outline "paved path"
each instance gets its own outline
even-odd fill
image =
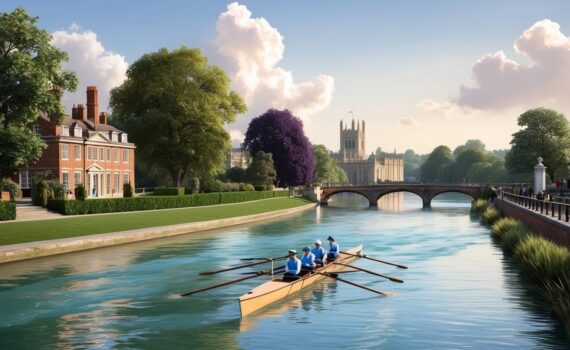
[[[46,220],[54,219],[58,219],[64,216],[60,214],[55,212],[48,211],[47,209],[40,206],[33,205],[30,198],[24,198],[16,202],[16,220],[6,221],[5,222],[23,221]]]

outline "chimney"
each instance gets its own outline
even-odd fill
[[[96,130],[99,123],[99,119],[98,117],[99,113],[98,108],[98,95],[96,86],[87,86],[87,119],[94,123],[94,127]]]
[[[76,117],[72,118],[75,119],[80,120],[84,120],[85,118],[85,109],[83,104],[78,104],[76,108]]]
[[[73,104],[72,111],[72,119],[78,119],[77,116],[77,108],[75,104]]]
[[[107,113],[105,112],[101,112],[99,118],[99,123],[105,125],[107,125]]]

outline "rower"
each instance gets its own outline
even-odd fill
[[[301,270],[301,262],[296,256],[296,250],[289,250],[289,256],[285,265],[285,273],[283,277],[284,282],[285,281],[293,281],[299,279],[299,274]]]
[[[322,245],[321,241],[317,239],[314,243],[315,245],[315,249],[314,247],[311,251],[315,257],[315,263],[320,266],[324,266],[326,263],[326,254],[327,256],[326,250],[320,245]]]
[[[308,246],[307,246],[302,249],[304,253],[301,259],[301,275],[304,275],[313,271],[316,266],[315,261],[315,256],[311,251],[310,247]]]
[[[337,244],[332,236],[330,236],[326,239],[329,241],[329,251],[327,256],[327,260],[329,261],[333,261],[337,259],[338,258],[340,249],[338,244]]]

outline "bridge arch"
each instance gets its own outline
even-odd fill
[[[468,191],[456,189],[448,189],[450,190],[445,190],[436,192],[431,195],[431,200],[432,200],[436,197],[442,194],[449,193],[456,193],[466,195],[470,197],[474,200],[475,200],[478,198],[477,194],[473,193],[472,191]]]
[[[421,192],[413,189],[405,188],[393,188],[395,189],[391,189],[383,191],[379,191],[375,199],[376,204],[383,196],[385,196],[394,193],[400,193],[402,192],[411,193],[417,196],[421,199],[425,207],[425,195]]]
[[[328,205],[328,201],[334,196],[338,194],[345,193],[351,193],[356,194],[361,196],[365,199],[370,203],[370,198],[368,194],[362,191],[354,189],[347,188],[344,188],[333,191],[330,191],[320,199],[322,205]]]

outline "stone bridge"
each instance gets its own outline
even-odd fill
[[[484,186],[478,185],[454,184],[428,184],[406,183],[390,183],[388,184],[367,185],[359,186],[355,185],[337,186],[325,186],[321,187],[321,192],[320,201],[321,205],[327,205],[329,200],[333,195],[341,193],[355,193],[364,196],[369,202],[370,206],[376,206],[379,199],[383,196],[391,193],[400,192],[409,192],[418,195],[422,200],[424,209],[430,207],[432,199],[439,194],[452,192],[465,194],[475,199],[481,198]]]

